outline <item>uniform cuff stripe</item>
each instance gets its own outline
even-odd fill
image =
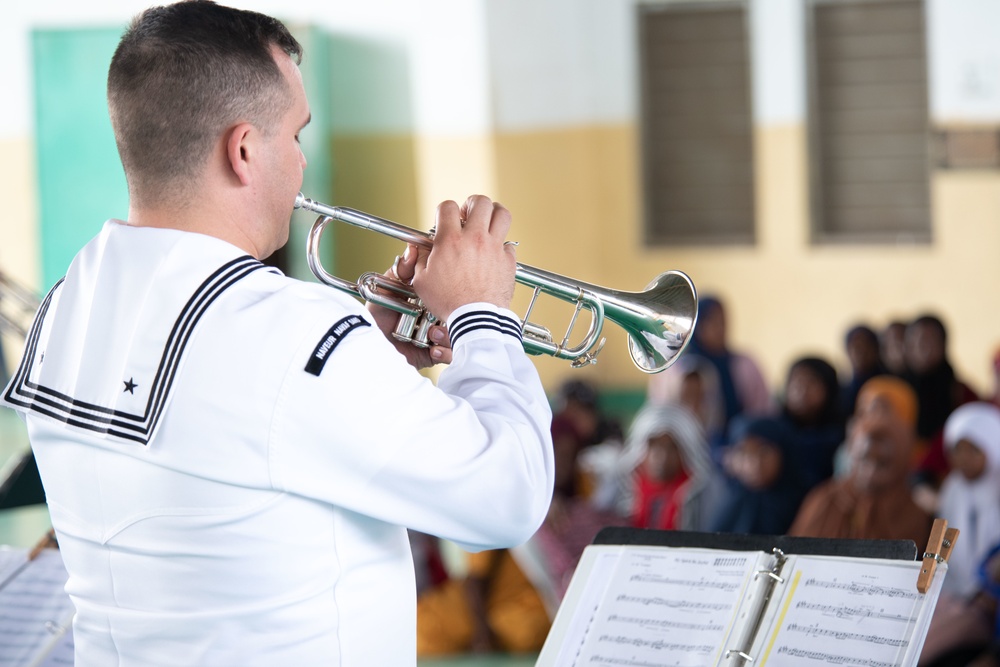
[[[463,314],[454,320],[449,328],[449,333],[452,344],[464,335],[473,331],[485,329],[493,330],[514,337],[521,343],[522,337],[521,323],[512,318],[491,311],[471,311]]]

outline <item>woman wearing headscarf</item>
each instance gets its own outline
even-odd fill
[[[835,454],[845,438],[845,419],[841,409],[837,372],[831,364],[819,357],[801,357],[791,365],[787,377],[781,416],[788,426],[789,445],[793,450],[800,482],[807,492],[833,475]]]
[[[722,464],[726,474],[726,493],[710,525],[710,530],[745,534],[782,535],[788,529],[807,490],[802,482],[799,457],[792,444],[789,424],[776,416],[737,420],[733,425],[733,443],[725,448]]]
[[[1000,409],[990,403],[976,402],[959,407],[947,420],[944,431],[944,440],[947,456],[952,469],[943,485],[940,500],[939,515],[962,532],[949,560],[949,571],[944,584],[946,591],[965,597],[978,590],[977,571],[986,554],[1000,539]]]
[[[939,514],[961,532],[952,551],[942,589],[928,632],[921,658],[920,665],[939,667],[972,664],[972,658],[982,652],[990,643],[995,625],[997,601],[988,591],[997,588],[990,577],[985,577],[988,560],[1000,540],[1000,408],[988,402],[974,402],[958,407],[948,418],[944,427],[944,444],[951,471],[941,487]]]
[[[722,481],[710,459],[704,433],[699,423],[687,410],[676,406],[647,404],[634,418],[618,466],[619,495],[616,505],[621,514],[628,517],[635,527],[661,529],[705,530],[720,494]]]

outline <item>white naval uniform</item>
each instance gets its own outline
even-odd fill
[[[358,302],[329,288],[288,279],[219,239],[181,231],[132,227],[112,221],[85,247],[39,309],[20,368],[2,395],[6,404],[24,414],[69,577],[67,589],[78,609],[74,623],[77,666],[394,666],[415,664],[415,600],[413,567],[404,526],[443,537],[475,550],[525,542],[545,517],[553,483],[549,406],[536,372],[522,349],[514,313],[485,304],[464,305],[450,319],[455,358],[434,387],[395,351]]]

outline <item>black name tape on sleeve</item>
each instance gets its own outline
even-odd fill
[[[370,322],[358,315],[350,315],[336,322],[326,333],[316,346],[305,367],[305,371],[316,376],[320,375],[328,358],[347,334],[356,328],[370,326]]]

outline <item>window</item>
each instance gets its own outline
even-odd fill
[[[929,190],[930,151],[925,28],[923,0],[813,0],[809,13],[811,194],[814,241],[824,242],[928,242],[931,236]]]
[[[639,28],[642,148],[645,198],[645,236],[648,244],[710,243],[752,243],[754,239],[754,186],[749,51],[746,5],[741,2],[704,2],[696,4],[639,5]]]

